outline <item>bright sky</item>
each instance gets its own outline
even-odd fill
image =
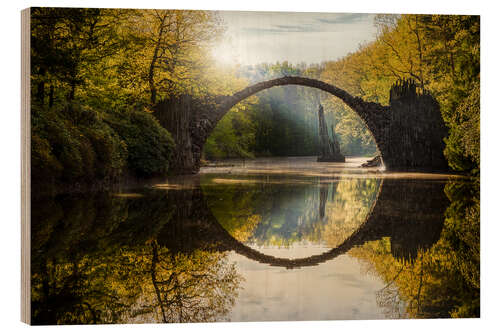
[[[287,60],[292,63],[318,63],[325,60],[335,60],[357,49],[360,44],[375,39],[376,29],[373,24],[374,14],[355,14],[313,13],[283,12],[252,12],[220,11],[220,15],[225,23],[227,30],[223,41],[213,52],[220,63],[248,65],[266,62],[272,63]]]

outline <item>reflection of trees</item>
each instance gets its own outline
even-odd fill
[[[406,317],[405,308],[405,304],[399,296],[398,288],[394,283],[401,273],[404,267],[401,268],[394,278],[381,289],[376,293],[376,299],[377,305],[383,309],[385,314],[386,318],[395,319],[404,318]]]
[[[199,250],[188,242],[183,243],[187,252],[171,252],[168,244],[174,244],[179,233],[186,233],[183,229],[175,230],[178,226],[175,221],[188,224],[190,214],[195,214],[197,198],[189,191],[152,191],[145,193],[143,197],[119,198],[99,194],[94,196],[66,196],[40,202],[34,202],[32,254],[32,323],[37,324],[65,324],[143,322],[211,321],[223,319],[232,306],[241,280],[232,264],[228,262],[227,255],[216,251]],[[153,240],[162,235],[161,247]],[[185,214],[183,220],[178,216],[181,212]]]
[[[336,247],[354,232],[365,222],[369,215],[370,211],[375,203],[378,192],[381,185],[381,180],[374,178],[347,179],[339,181],[333,196],[327,203],[326,208],[326,222],[322,230],[322,239],[331,247]]]
[[[181,254],[175,256],[163,255],[155,242],[152,246],[153,253],[151,267],[151,278],[155,292],[157,305],[163,322],[205,322],[219,320],[223,318],[234,304],[238,286],[241,279],[237,274],[234,264],[228,264],[225,254],[197,251],[189,256]]]
[[[330,184],[320,184],[320,195],[319,200],[320,198],[319,209],[319,217],[322,221],[325,217],[325,213],[326,203],[327,203],[330,190]],[[333,189],[332,197],[333,195],[334,197],[336,190],[336,186]],[[339,183],[335,183],[335,185],[339,185],[337,184]]]
[[[244,242],[255,242],[259,244],[285,245],[301,239],[302,235],[310,230],[312,218],[317,220],[318,210],[318,189],[309,183],[303,184],[297,184],[280,177],[269,179],[262,179],[258,177],[247,179],[243,179],[239,182],[229,183],[219,186],[212,185],[210,176],[205,178],[204,195],[210,209],[217,220],[234,238]]]
[[[377,295],[377,301],[389,317],[435,318],[452,317],[479,317],[479,185],[474,182],[450,182],[445,186],[445,192],[451,202],[446,211],[444,226],[439,238],[430,248],[420,248],[415,257],[409,260],[404,257],[397,257],[391,247],[390,239],[384,239],[367,243],[363,247],[351,250],[350,254],[358,258],[367,264],[367,270],[382,277],[388,283]]]
[[[312,242],[321,242],[326,241],[328,245],[334,247],[342,242],[358,228],[366,219],[373,205],[380,186],[380,179],[326,179],[321,178],[303,179],[280,177],[261,179],[257,177],[227,184],[222,187],[212,185],[208,175],[205,180],[204,192],[208,205],[220,224],[236,239],[245,242],[253,242],[259,245],[272,245],[285,246],[305,240]]]
[[[233,265],[229,264],[225,254],[197,251],[191,255],[179,254],[174,256],[168,253],[168,249],[159,248],[155,244],[152,250],[145,252],[149,247],[139,248],[134,251],[114,253],[112,257],[90,258],[86,257],[71,262],[71,258],[67,258],[69,262],[48,262],[43,265],[45,271],[38,271],[33,277],[33,309],[33,319],[36,324],[63,324],[137,322],[204,322],[224,319],[234,302],[240,280]]]
[[[78,258],[52,258],[42,263],[38,263],[38,267],[32,275],[32,318],[34,324],[71,324],[94,323],[111,323],[120,322],[140,293],[139,286],[128,284],[124,276],[124,271],[137,278],[137,271],[128,271],[135,264],[128,262],[121,256],[100,258],[84,256]]]

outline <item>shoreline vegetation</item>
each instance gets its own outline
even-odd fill
[[[314,64],[293,64],[286,62],[234,67],[219,64],[209,56],[209,50],[222,38],[224,27],[217,12],[180,10],[85,9],[76,8],[31,8],[31,107],[32,139],[31,152],[33,193],[53,193],[75,189],[111,187],[122,182],[132,183],[176,173],[171,162],[176,142],[151,111],[158,102],[188,95],[198,99],[218,95],[229,95],[250,84],[277,77],[293,75],[315,78],[333,84],[365,100],[388,105],[390,87],[396,80],[412,78],[418,83],[420,89],[429,91],[439,102],[442,116],[449,130],[444,152],[452,172],[479,177],[480,163],[479,136],[480,58],[479,17],[454,15],[377,15],[374,21],[379,31],[375,40],[360,46],[358,50],[338,60]],[[358,116],[339,100],[310,88],[287,86],[269,89],[238,104],[221,120],[204,147],[203,156],[206,161],[267,156],[303,156],[318,155],[319,147],[317,108],[320,102],[324,106],[326,122],[335,130],[342,153],[346,155],[376,156],[378,150],[371,134]]]

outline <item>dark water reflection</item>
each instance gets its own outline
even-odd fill
[[[37,199],[32,202],[32,321],[36,324],[59,324],[141,322],[195,322],[237,320],[287,320],[458,317],[474,317],[479,315],[479,188],[474,182],[418,179],[383,179],[376,177],[303,177],[287,175],[206,174],[201,176],[172,180],[168,183],[118,194],[108,193],[92,193]]]

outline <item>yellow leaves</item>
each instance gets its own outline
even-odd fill
[[[253,235],[254,231],[260,222],[262,218],[262,216],[257,214],[252,214],[241,224],[240,228],[233,230],[231,234],[236,239],[241,242],[245,242]]]
[[[126,43],[124,50],[116,55],[114,59],[119,69],[115,74],[123,85],[122,91],[136,99],[148,101],[151,87],[156,89],[157,100],[163,99],[182,94],[191,94],[195,96],[206,95],[213,85],[206,77],[212,66],[210,56],[210,46],[219,38],[222,31],[216,12],[209,12],[186,10],[127,10],[122,13],[116,30]]]
[[[457,251],[454,244],[446,236],[453,228],[455,221],[450,225],[446,225],[441,234],[441,238],[431,247],[427,250],[419,249],[414,260],[410,261],[398,259],[390,247],[398,244],[387,238],[376,241],[368,242],[361,247],[352,249],[349,254],[368,264],[368,270],[375,273],[384,280],[387,285],[384,289],[391,287],[395,289],[398,299],[405,301],[405,311],[412,318],[427,317],[469,317],[474,314],[478,306],[473,298],[474,294],[464,283],[460,270],[465,263],[457,254],[463,255],[464,248]],[[395,306],[394,300],[385,303],[381,298],[381,303],[385,307]],[[478,282],[480,276],[475,276],[471,280]],[[475,286],[479,291],[479,285]],[[385,295],[381,292],[380,297]]]
[[[231,95],[247,86],[248,82],[246,79],[237,77],[235,69],[223,66],[217,66],[213,61],[204,71],[199,74],[199,78],[195,84],[202,86],[203,88],[203,93],[207,95],[217,96],[220,95]],[[250,98],[246,100],[255,102],[256,98]]]

